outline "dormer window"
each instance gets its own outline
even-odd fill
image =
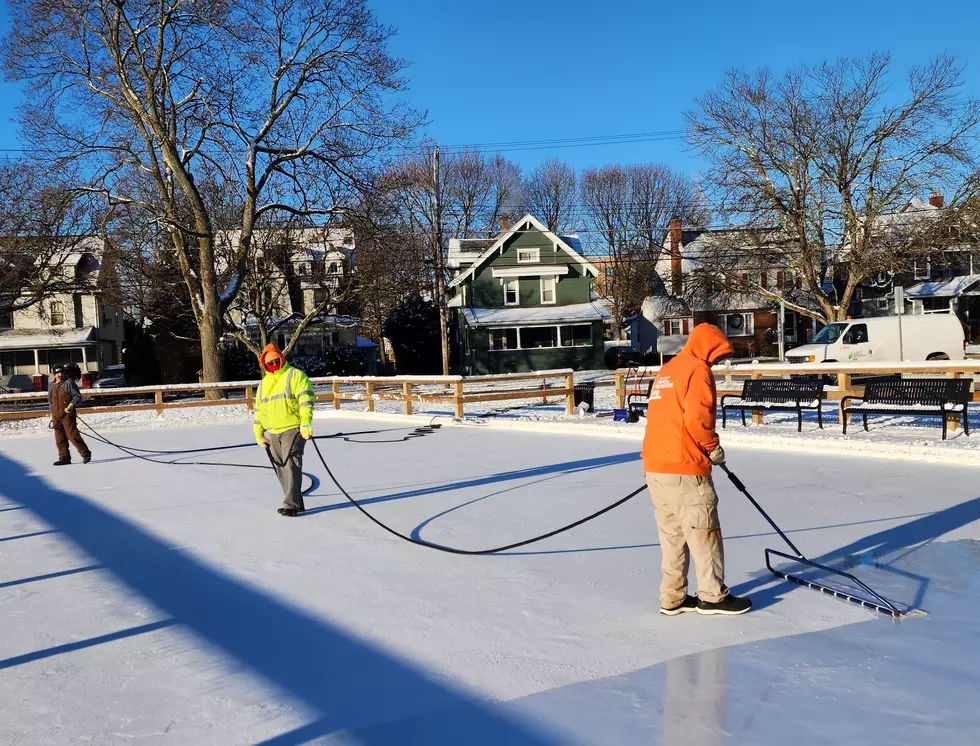
[[[530,248],[528,249],[518,249],[517,256],[518,264],[529,264],[540,263],[540,248]]]

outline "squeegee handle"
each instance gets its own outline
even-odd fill
[[[728,468],[727,464],[723,463],[718,465],[726,474],[733,485],[738,490],[746,497],[784,541],[791,550],[800,558],[805,559],[805,557],[748,491],[742,481]]]

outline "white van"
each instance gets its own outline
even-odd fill
[[[965,358],[965,340],[963,328],[958,318],[951,313],[864,318],[831,323],[820,330],[811,343],[786,352],[787,361],[795,363],[816,362],[882,362],[919,361],[940,359],[961,360]]]

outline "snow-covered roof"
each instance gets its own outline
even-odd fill
[[[922,282],[908,288],[905,292],[906,296],[915,298],[934,297],[954,297],[966,294],[980,294],[980,288],[974,286],[980,282],[980,273],[955,277],[947,281],[929,282]]]
[[[651,322],[669,318],[683,318],[690,317],[692,313],[689,306],[683,299],[672,296],[649,296],[643,302],[641,308],[641,315]]]
[[[48,331],[21,329],[17,329],[0,332],[0,349],[8,350],[19,349],[36,349],[87,346],[95,343],[92,339],[94,328],[89,327],[63,331]]]
[[[543,234],[555,244],[556,248],[563,250],[582,267],[587,274],[598,277],[598,270],[580,253],[581,245],[578,250],[566,242],[565,238],[557,235],[550,231],[534,216],[527,214],[515,223],[513,227],[499,235],[470,266],[464,269],[451,281],[450,287],[457,287],[466,279],[472,276],[477,268],[490,259],[498,249],[501,249],[508,238],[519,230],[524,231],[531,229],[537,230]]]
[[[479,260],[483,253],[497,241],[493,238],[486,239],[466,238],[450,238],[447,262],[447,269],[459,269],[464,266],[468,266]]]
[[[589,322],[610,319],[610,313],[592,302],[560,306],[486,308],[463,308],[463,314],[469,326],[523,326],[540,324]]]

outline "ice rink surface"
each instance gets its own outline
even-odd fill
[[[736,618],[658,615],[659,551],[652,507],[645,495],[576,530],[503,556],[460,557],[413,546],[382,532],[340,497],[309,451],[306,469],[321,480],[307,499],[308,513],[294,520],[276,515],[281,495],[270,471],[148,463],[93,442],[94,463],[56,469],[50,436],[25,435],[0,440],[0,744],[433,744],[688,744],[971,744],[980,743],[980,478],[978,468],[730,449],[728,463],[804,552],[831,565],[848,567],[896,602],[924,609],[928,615],[896,622],[781,580],[764,571],[763,549],[781,542],[744,498],[718,475],[729,585],[755,601],[752,613]],[[337,418],[317,422],[318,434],[378,429],[353,441],[319,441],[339,480],[379,519],[429,541],[467,548],[489,547],[530,537],[589,514],[641,485],[637,444],[617,439],[447,427],[428,437],[392,443],[411,431],[393,423]],[[173,450],[250,442],[247,424],[108,432],[111,438],[138,448]],[[266,464],[258,447],[191,456],[190,459]]]

